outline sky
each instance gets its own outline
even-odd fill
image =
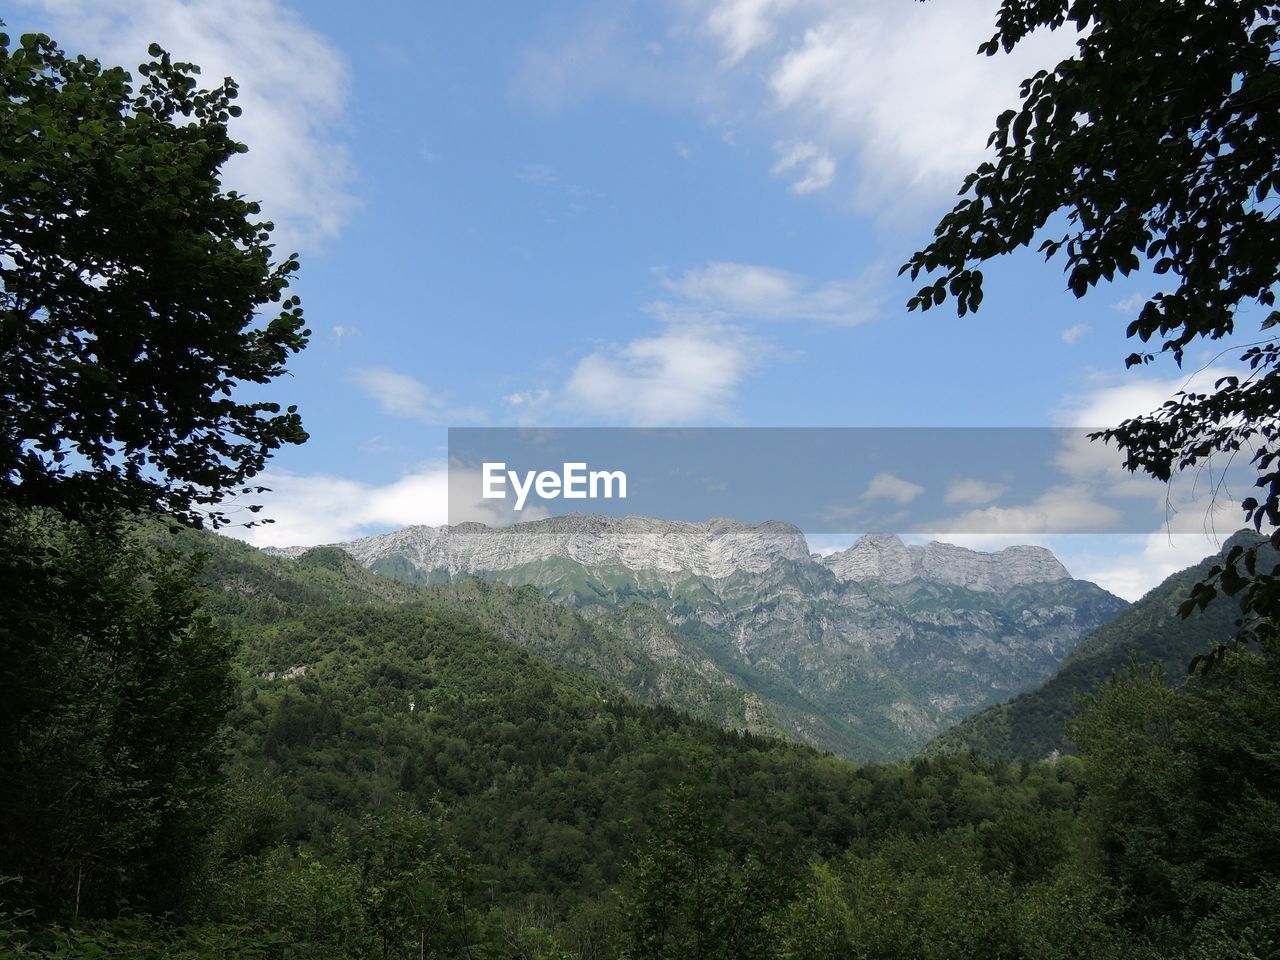
[[[959,319],[950,308],[911,314],[897,267],[922,245],[982,153],[996,114],[1015,104],[1019,80],[1073,52],[1071,31],[1034,36],[1011,56],[977,57],[975,48],[993,32],[993,0],[690,0],[431,4],[368,0],[357,9],[327,0],[20,0],[7,16],[10,32],[46,31],[68,49],[132,68],[155,41],[214,80],[230,74],[239,82],[244,115],[231,130],[250,150],[227,165],[226,183],[263,202],[281,249],[302,254],[297,283],[314,339],[268,396],[300,406],[311,441],[278,453],[265,479],[272,525],[229,531],[260,545],[325,543],[446,518],[448,426],[1111,426],[1222,370],[1221,345],[1192,351],[1182,370],[1168,363],[1126,372],[1124,328],[1157,285],[1142,273],[1074,299],[1060,267],[1026,251],[989,266],[981,312]],[[1239,523],[1189,511],[1143,535],[953,538],[982,548],[1029,540],[1051,546],[1073,572],[1130,599],[1206,554]],[[837,549],[853,538],[812,537],[815,550]]]

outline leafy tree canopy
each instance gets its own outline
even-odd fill
[[[160,509],[197,524],[210,517],[200,509],[231,493],[262,492],[246,485],[278,446],[306,440],[296,408],[239,399],[240,384],[265,384],[284,373],[286,359],[307,343],[299,299],[286,293],[299,261],[292,255],[273,263],[272,224],[259,218],[259,206],[220,184],[222,164],[247,148],[230,137],[227,125],[239,112],[234,81],[200,90],[195,65],[175,62],[154,44],[137,82],[123,69],[66,54],[44,35],[24,35],[16,46],[0,32],[0,492],[15,503],[51,506],[71,515],[91,504]],[[264,325],[255,321],[262,309],[276,312]],[[215,509],[212,524],[226,522]]]
[[[1142,345],[1126,359],[1129,366],[1150,363],[1158,353],[1170,353],[1178,363],[1194,340],[1227,338],[1245,316],[1260,319],[1263,335],[1242,349],[1243,374],[1222,378],[1211,393],[1181,392],[1159,410],[1096,435],[1123,448],[1127,467],[1168,481],[1175,472],[1244,453],[1253,456],[1260,493],[1242,504],[1254,527],[1280,524],[1280,452],[1276,414],[1280,406],[1280,344],[1267,332],[1280,321],[1274,305],[1280,270],[1280,171],[1276,162],[1280,136],[1280,4],[1244,0],[1002,0],[996,34],[978,50],[988,56],[1010,50],[1036,29],[1074,26],[1079,34],[1076,55],[1027,79],[1021,86],[1021,105],[1000,115],[989,141],[995,154],[965,179],[956,207],[939,222],[932,242],[909,259],[901,271],[928,280],[909,301],[909,308],[927,310],[953,297],[960,316],[979,307],[984,292],[980,264],[1038,240],[1046,259],[1064,256],[1068,287],[1079,298],[1099,282],[1147,268],[1171,281],[1149,299],[1126,332]],[[1242,548],[1213,574],[1218,586],[1230,593],[1244,591],[1246,613],[1269,616],[1280,610],[1280,581],[1253,563],[1253,551]],[[1202,606],[1217,587],[1207,582],[1193,597]],[[1248,572],[1237,575],[1235,560],[1243,559]]]

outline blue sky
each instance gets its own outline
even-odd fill
[[[990,34],[995,3],[982,0],[678,0],[646,3],[442,4],[260,0],[27,0],[8,16],[11,31],[46,30],[68,48],[132,67],[151,41],[242,83],[245,116],[235,131],[251,148],[227,173],[280,224],[280,243],[301,250],[300,294],[315,338],[275,394],[301,406],[312,441],[277,455],[271,475],[277,524],[248,533],[256,543],[324,542],[444,518],[442,470],[447,426],[520,425],[979,426],[1106,425],[1155,405],[1209,359],[1126,373],[1123,328],[1155,285],[1142,276],[1076,301],[1066,292],[1060,267],[1023,254],[987,269],[987,297],[977,317],[908,314],[896,268],[921,243],[980,154],[995,113],[1014,102],[1017,80],[1071,52],[1070,35],[1040,37],[1013,58],[976,58],[972,50]],[[1171,538],[1153,528],[1152,537],[1045,538],[1074,570],[1130,597],[1213,547],[1200,536]]]

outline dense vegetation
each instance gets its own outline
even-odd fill
[[[30,555],[37,542],[48,584],[103,562],[142,627],[164,613],[177,638],[200,637],[211,673],[186,676],[183,688],[149,686],[165,664],[191,663],[180,643],[142,678],[99,675],[95,660],[45,673],[63,743],[94,749],[101,699],[149,710],[149,757],[191,752],[194,732],[164,706],[223,703],[223,736],[198,738],[224,765],[143,770],[150,790],[86,791],[77,817],[48,816],[5,825],[0,949],[26,956],[353,957],[380,956],[605,957],[955,957],[1238,956],[1245,945],[1263,957],[1280,942],[1272,917],[1280,906],[1277,762],[1279,656],[1273,645],[1231,654],[1213,673],[1178,687],[1139,672],[1101,687],[1072,730],[1082,756],[1011,765],[969,753],[858,767],[800,746],[736,733],[670,709],[639,705],[586,676],[545,662],[409,586],[369,575],[336,551],[317,550],[295,561],[271,559],[211,535],[125,534],[110,554],[74,526],[50,521],[5,526],[6,556]],[[12,783],[72,776],[67,753],[27,751]],[[64,883],[89,848],[114,865],[75,902]],[[60,635],[83,628],[83,609],[64,603],[44,610],[44,628]],[[103,831],[125,821],[158,824],[123,836]],[[182,816],[134,821],[140,804]],[[204,574],[194,572],[192,546],[205,548]],[[100,774],[114,784],[130,758]],[[21,854],[52,834],[40,857]],[[203,615],[182,598],[202,596]],[[213,677],[233,677],[232,696]]]
[[[1222,552],[1171,576],[1126,611],[1087,636],[1045,683],[1033,690],[968,717],[933,740],[926,749],[932,753],[971,749],[987,757],[1036,760],[1073,749],[1067,730],[1080,698],[1136,662],[1143,670],[1157,665],[1170,677],[1182,676],[1195,658],[1232,639],[1243,615],[1239,600],[1223,595],[1185,617],[1178,612],[1195,586],[1236,546],[1256,543],[1263,538],[1243,530],[1224,544]],[[1275,552],[1265,548],[1259,555],[1261,561],[1275,566]]]

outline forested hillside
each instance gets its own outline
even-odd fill
[[[776,705],[771,709],[739,687],[654,609],[634,603],[613,611],[599,611],[591,621],[568,607],[552,602],[532,585],[520,588],[473,579],[454,584],[425,585],[401,582],[368,572],[338,548],[314,548],[293,561],[269,555],[228,539],[209,540],[177,529],[171,533],[187,554],[203,548],[208,553],[203,578],[218,585],[209,606],[232,620],[278,616],[319,604],[367,603],[411,606],[416,610],[464,617],[551,663],[589,675],[643,703],[667,705],[725,727],[757,733],[783,733],[786,709]],[[835,730],[817,734],[835,747],[849,745]],[[819,717],[804,713],[805,721],[818,732],[825,729]]]
[[[337,544],[370,570],[411,583],[455,586],[475,580],[536,589],[612,633],[616,638],[661,662],[669,677],[649,690],[662,702],[685,708],[700,701],[677,675],[703,677],[731,704],[732,725],[770,732],[858,761],[896,759],[908,756],[960,717],[1041,683],[1086,634],[1129,606],[1094,583],[1074,579],[1048,549],[1024,546],[987,554],[940,542],[908,546],[894,535],[865,535],[848,549],[824,558],[814,557],[801,530],[780,520],[751,525],[721,518],[697,524],[636,515],[627,518],[573,514],[497,527],[473,523],[450,527],[417,526]],[[299,557],[304,548],[285,548],[268,552]]]
[[[1240,918],[1250,918],[1249,941],[1264,957],[1280,933],[1262,923],[1280,895],[1266,858],[1277,841],[1270,797],[1219,775],[1242,750],[1258,754],[1280,728],[1271,690],[1274,654],[1233,654],[1210,679],[1180,693],[1138,675],[1100,690],[1075,731],[1083,757],[1012,765],[963,754],[860,767],[801,746],[730,731],[670,709],[645,706],[581,672],[557,667],[434,599],[418,604],[416,588],[372,576],[337,551],[316,551],[292,562],[264,558],[221,538],[147,528],[116,547],[37,524],[57,570],[134,552],[189,577],[193,545],[207,555],[197,599],[227,643],[234,688],[222,726],[223,770],[192,783],[185,818],[204,829],[123,834],[91,872],[44,871],[11,855],[33,850],[49,819],[12,797],[9,804],[27,830],[22,847],[9,846],[0,947],[24,956],[249,957],[847,957],[1228,957],[1241,947]],[[98,790],[75,801],[79,814],[58,828],[68,851],[92,843],[124,798]],[[69,749],[102,741],[79,710],[62,716]],[[59,683],[67,706],[93,703],[73,669]],[[57,753],[30,759],[53,784],[69,774]],[[1157,741],[1135,740],[1128,731],[1155,723],[1170,733]],[[141,690],[111,709],[150,709]],[[82,899],[77,912],[58,896],[69,881]],[[155,749],[172,743],[176,728],[152,730]],[[1207,720],[1223,710],[1233,721],[1222,730]],[[1230,816],[1203,821],[1198,811],[1212,807]],[[167,920],[151,918],[152,904],[166,903]]]
[[[930,754],[972,749],[985,757],[1034,760],[1074,749],[1067,730],[1079,698],[1127,669],[1133,660],[1144,670],[1158,665],[1174,683],[1184,677],[1192,660],[1236,635],[1242,614],[1239,600],[1225,595],[1185,617],[1179,616],[1179,607],[1188,599],[1194,586],[1237,544],[1250,545],[1264,539],[1244,530],[1225,542],[1221,552],[1166,579],[1121,615],[1087,636],[1045,683],[1031,691],[970,716],[933,740],[926,749]],[[1273,550],[1263,550],[1258,563],[1274,566],[1277,558]]]

